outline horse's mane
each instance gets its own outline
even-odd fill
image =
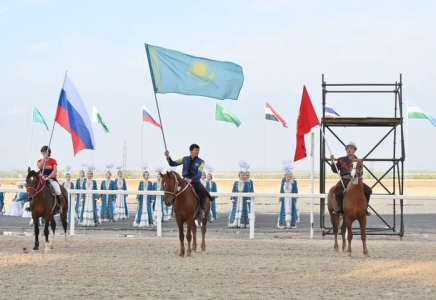
[[[174,171],[170,171],[170,173],[174,173],[175,174],[178,181],[180,182],[182,179],[180,175],[179,176],[178,172]]]
[[[35,171],[36,170],[31,170],[28,174],[26,178],[29,178],[31,176],[39,176],[39,172]]]

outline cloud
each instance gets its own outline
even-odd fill
[[[35,44],[31,46],[31,54],[36,55],[41,55],[46,53],[51,50],[51,45],[46,42],[42,42]]]
[[[23,108],[18,106],[14,106],[14,107],[7,108],[4,112],[5,115],[10,116],[20,116],[24,115],[24,110]]]

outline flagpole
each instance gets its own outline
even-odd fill
[[[30,147],[29,162],[29,166],[31,169],[32,161],[32,153],[33,137],[33,118],[34,112],[34,108],[33,106],[32,113],[31,128],[30,143]]]
[[[264,118],[264,128],[263,133],[264,139],[263,156],[263,193],[265,193],[265,171],[266,157],[265,152],[266,154],[266,121]],[[265,113],[263,114],[265,115]],[[263,117],[265,118],[265,116]]]
[[[55,114],[54,120],[51,133],[49,141],[47,153],[50,148],[51,143],[56,122],[56,113]],[[67,75],[67,71],[66,71],[63,84],[62,89],[64,88],[65,83]],[[43,166],[41,174],[45,173],[44,172],[45,166],[46,161],[44,160]],[[56,111],[57,111],[58,108],[56,108]]]
[[[141,163],[140,168],[143,168],[143,125],[144,121],[142,119],[141,122],[141,161],[140,159]]]
[[[311,132],[311,194],[314,194],[314,134],[315,133]],[[314,218],[314,214],[313,216],[314,210],[314,198],[311,198],[310,209],[310,239],[313,239],[314,229],[313,230]]]
[[[152,70],[150,59],[147,48],[148,46],[145,42],[145,49],[147,57],[148,65],[149,63],[149,68],[151,79],[152,84],[153,88],[154,96],[157,108],[159,119],[160,122],[162,135],[165,149],[167,152],[167,147],[164,133],[163,129],[163,125],[160,113],[160,111],[157,98],[156,93]]]
[[[215,159],[216,143],[217,136],[216,119],[216,111],[217,99],[215,102],[215,108],[214,125],[214,136],[213,153],[213,163],[214,167],[216,167],[215,163],[216,163]]]
[[[329,151],[331,157],[332,153],[332,152],[330,148],[327,140],[323,131],[320,126],[320,131],[323,137]],[[341,182],[343,186],[344,190],[344,192],[346,188],[343,182],[342,177],[341,177],[338,169],[336,163],[333,162],[333,166],[334,165]]]

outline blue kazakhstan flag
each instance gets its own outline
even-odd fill
[[[147,56],[153,82],[155,93],[176,93],[188,95],[196,95],[219,99],[232,99],[237,100],[243,83],[244,78],[242,69],[239,65],[229,62],[222,62],[189,55],[180,52],[146,44]]]

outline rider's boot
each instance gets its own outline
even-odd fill
[[[332,212],[335,214],[342,214],[344,213],[343,208],[343,195],[335,195],[338,207],[337,209]]]
[[[200,219],[203,219],[205,216],[204,211],[205,199],[203,198],[204,199],[200,199],[200,205],[198,215]]]
[[[62,195],[56,195],[57,205],[56,203],[56,208],[57,212],[61,214],[62,212]]]

